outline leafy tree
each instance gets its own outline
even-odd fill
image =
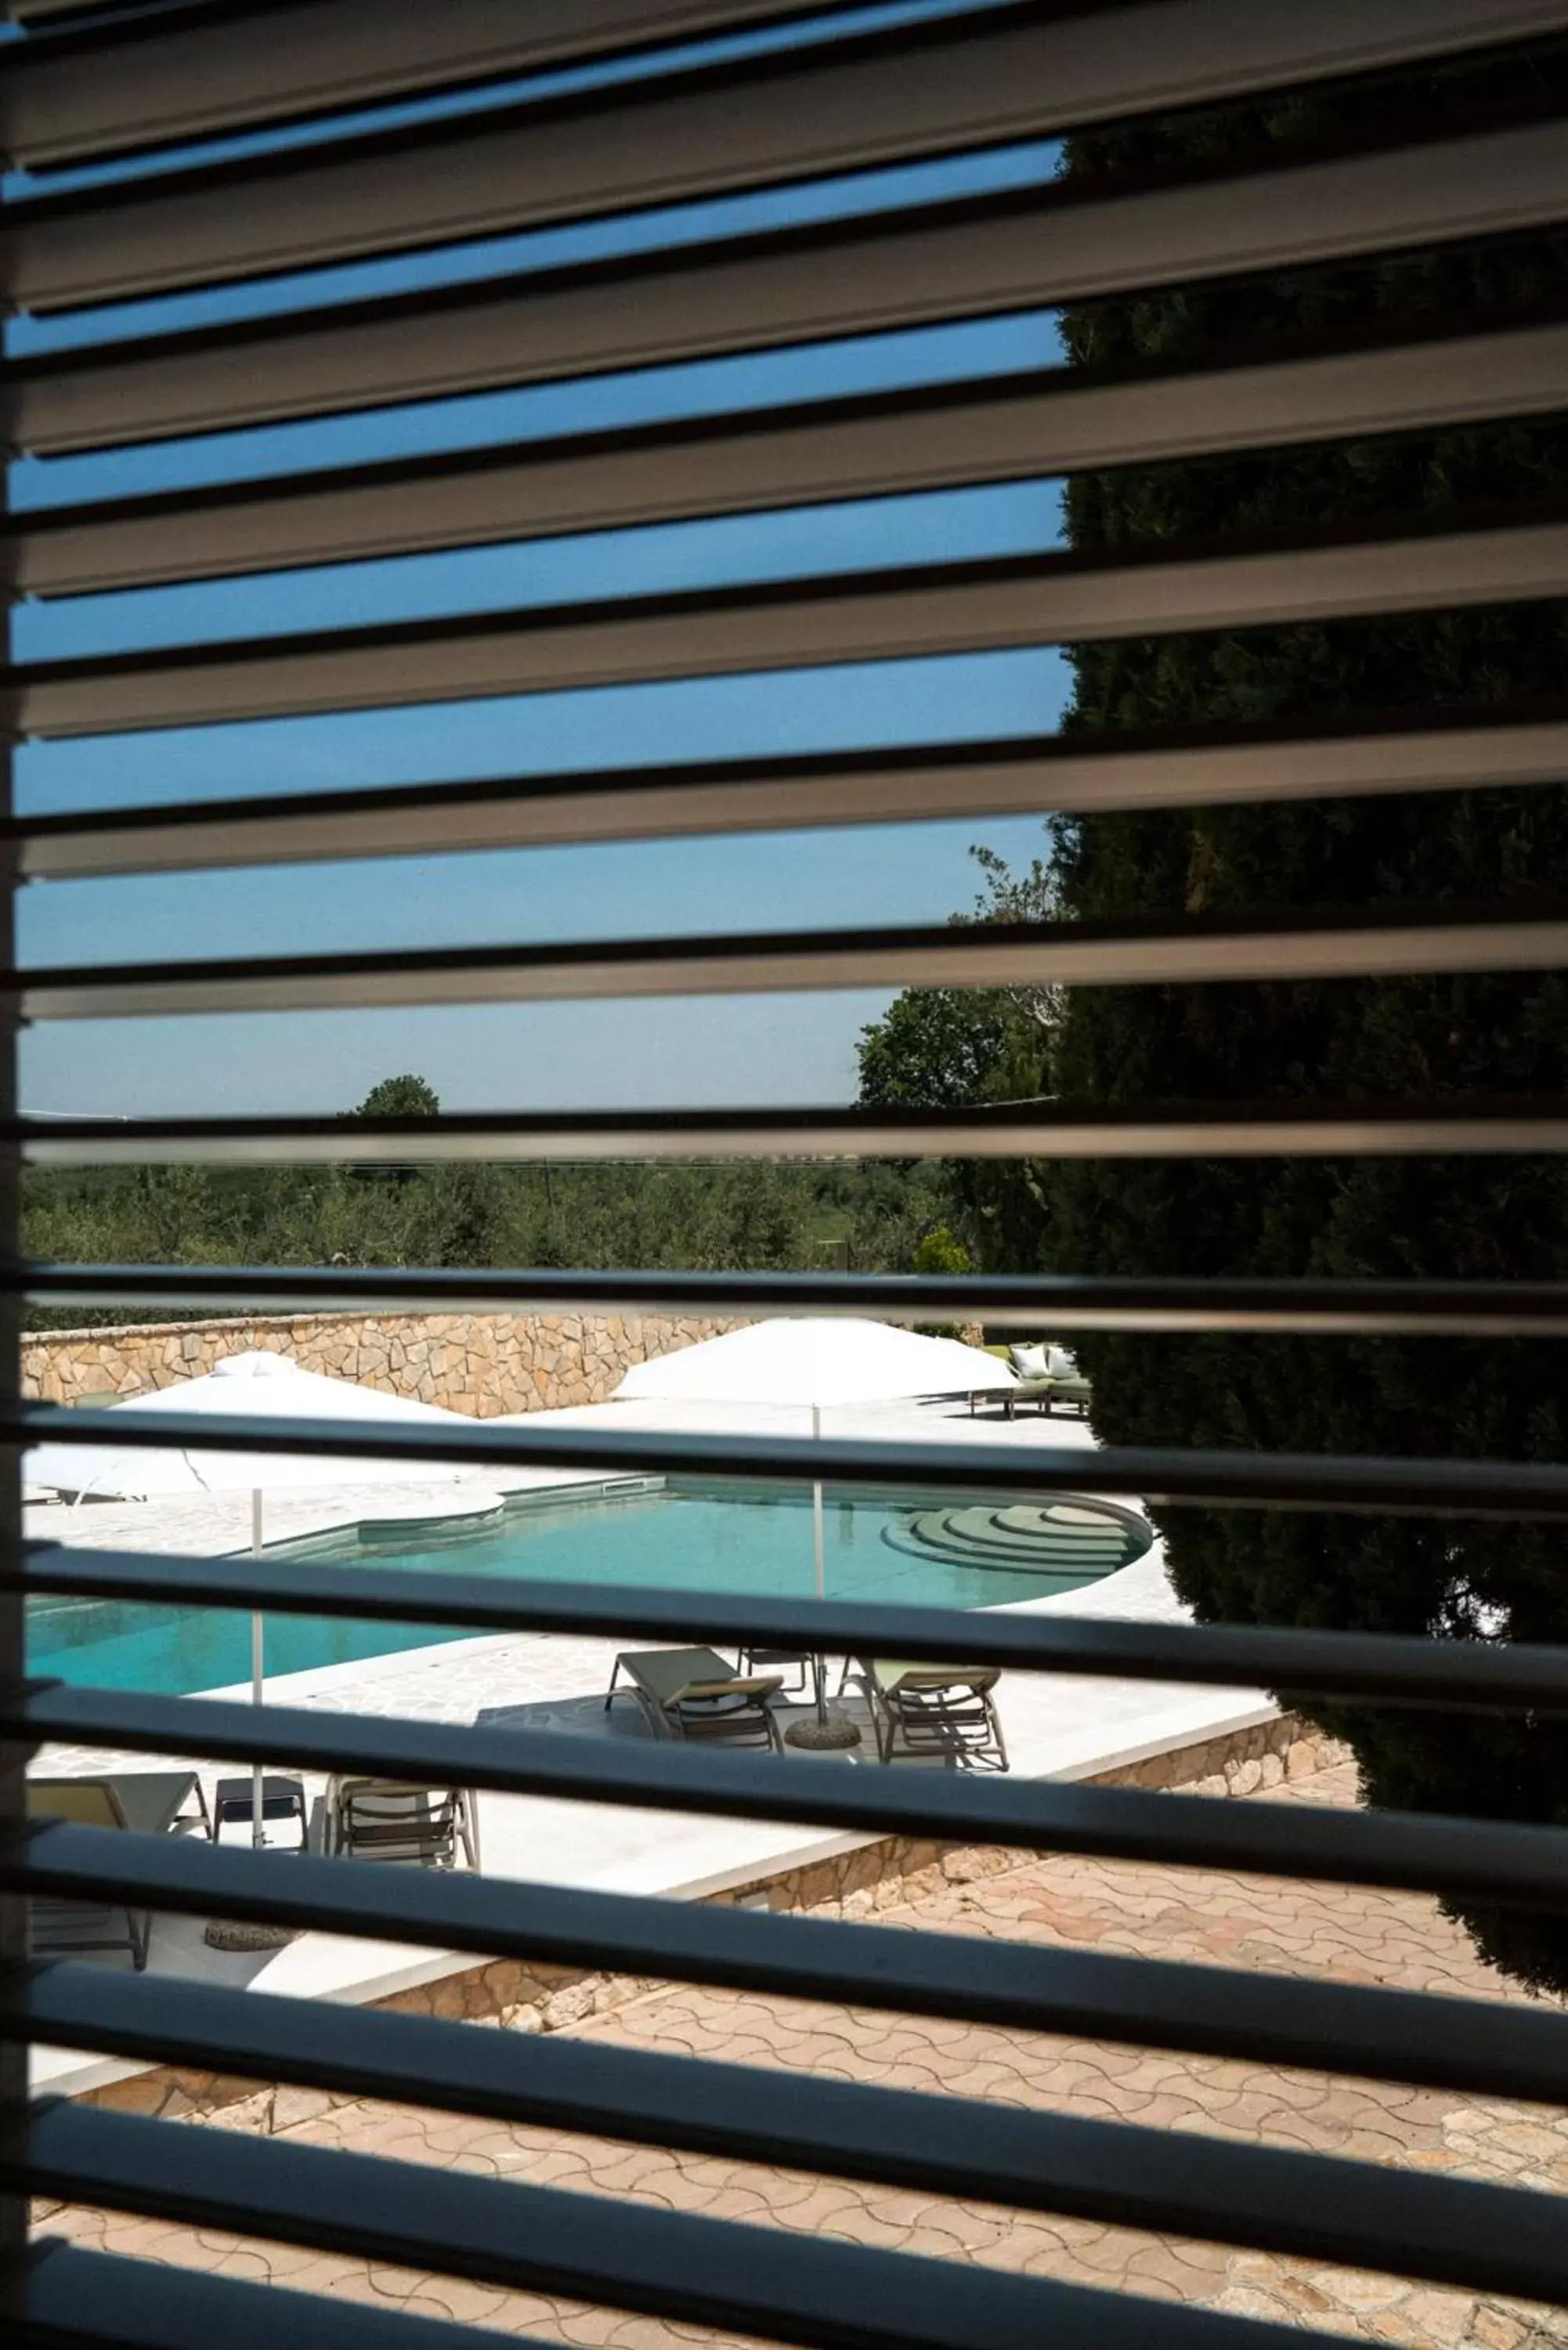
[[[990,991],[916,987],[897,995],[881,1020],[863,1027],[858,1047],[860,1102],[868,1107],[950,1108],[971,1106],[994,1097],[999,1078],[1011,1082],[1027,1071],[1035,1091],[1045,1091],[1050,1037],[1060,1018],[1060,990],[1023,987]],[[1039,857],[1019,876],[994,852],[981,844],[969,852],[986,878],[971,910],[950,918],[955,926],[1045,920],[1057,910],[1056,886],[1051,862]]]
[[[850,1264],[857,1269],[890,1270],[907,1266],[920,1237],[934,1222],[961,1214],[961,1206],[955,1201],[950,1170],[940,1160],[912,1162],[839,1161],[814,1171],[816,1198],[835,1203],[834,1237],[847,1237]]]
[[[909,989],[894,999],[882,1019],[863,1028],[858,1050],[861,1103],[876,1108],[952,1108],[971,1106],[984,1097],[985,1088],[1005,1055],[1008,1039],[1008,1006],[993,995],[973,998],[958,989]]]
[[[198,1166],[140,1167],[132,1174],[127,1201],[130,1246],[135,1257],[178,1263],[198,1262],[199,1235],[211,1215],[211,1188],[207,1171]]]
[[[911,1270],[919,1274],[952,1277],[972,1270],[971,1253],[944,1223],[925,1233],[911,1256]],[[927,1335],[957,1338],[962,1336],[962,1326],[955,1324],[920,1325]]]
[[[363,1118],[433,1118],[440,1114],[440,1099],[425,1079],[416,1075],[404,1074],[381,1080],[374,1086],[351,1115]]]
[[[922,1237],[912,1254],[911,1270],[918,1274],[957,1276],[968,1273],[973,1268],[970,1253],[944,1223],[935,1227]]]
[[[1041,1097],[1052,1090],[1054,1045],[1062,1016],[1062,992],[1055,988],[1027,987],[1003,990],[910,989],[896,997],[882,1019],[861,1031],[859,1100],[866,1107],[955,1108]],[[942,1216],[958,1226],[972,1255],[998,1269],[1034,1260],[1043,1205],[1038,1170],[1027,1164],[960,1158],[945,1163],[940,1178]],[[984,876],[984,885],[969,910],[952,917],[955,923],[1012,923],[1048,920],[1060,910],[1054,862],[1043,855],[1017,874],[992,849],[978,845],[970,853]]]
[[[1561,1160],[1365,1159],[1064,1165],[1038,1201],[1028,1263],[1113,1274],[1563,1278],[1568,1274],[1568,1182]],[[1054,1046],[1062,1095],[1105,1105],[1162,1097],[1222,1101],[1559,1092],[1568,1087],[1568,987],[1560,974],[1528,972],[1335,983],[1075,991]],[[1303,1341],[1085,1334],[1079,1345],[1103,1437],[1118,1442],[1563,1460],[1568,1434],[1568,1388],[1552,1347],[1467,1340]],[[1552,788],[1085,817],[1061,828],[1059,874],[1065,910],[1079,918],[1173,916],[1202,910],[1511,897],[1568,881],[1568,789]],[[1560,1532],[1532,1525],[1173,1510],[1165,1527],[1177,1586],[1204,1618],[1568,1641],[1568,1569]],[[1559,690],[1567,644],[1562,608],[1541,605],[1078,648],[1071,727],[1082,730],[1466,704]],[[1069,542],[1085,551],[1554,494],[1568,487],[1568,430],[1532,422],[1077,478],[1066,494]],[[1562,254],[1544,238],[1269,283],[1144,295],[1070,313],[1065,341],[1074,364],[1179,356],[1196,362],[1265,338],[1527,298],[1561,279]],[[1568,1731],[1551,1721],[1424,1717],[1369,1707],[1315,1709],[1354,1744],[1369,1801],[1429,1810],[1568,1823]],[[1524,73],[1562,84],[1561,59],[1537,57],[1414,75],[1407,86],[1144,124],[1070,142],[1071,178],[1270,151],[1400,103],[1428,117]],[[1568,1920],[1464,1908],[1482,1953],[1529,1982],[1568,1991]]]

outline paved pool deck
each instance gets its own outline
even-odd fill
[[[479,1800],[483,1867],[489,1877],[632,1894],[695,1898],[829,1858],[877,1840],[802,1825],[768,1825],[484,1794]],[[429,1721],[472,1722],[482,1710],[516,1709],[520,1721],[572,1734],[643,1735],[633,1703],[605,1716],[602,1702],[618,1642],[535,1633],[462,1640],[268,1679],[267,1695],[275,1703]],[[1077,1780],[1272,1719],[1277,1708],[1264,1692],[1013,1672],[1000,1684],[999,1705],[1015,1774]],[[472,1966],[470,1957],[306,1934],[274,1954],[220,1953],[204,1944],[200,1920],[155,1919],[151,1969],[180,1977],[253,1985],[280,1993],[369,2002]],[[209,1502],[31,1510],[27,1534],[95,1547],[136,1546],[221,1554],[249,1547],[249,1498],[221,1496]],[[1094,1437],[1081,1420],[969,1413],[964,1404],[925,1402],[835,1412],[832,1432],[909,1445],[911,1485],[918,1484],[919,1449],[931,1441],[1083,1449],[1085,1493],[1094,1493]],[[431,1488],[322,1489],[268,1507],[269,1536],[287,1541],[376,1518],[429,1515]],[[803,1413],[628,1403],[530,1415],[530,1426],[616,1423],[647,1429],[802,1435]],[[1017,1602],[1018,1610],[1182,1621],[1158,1541],[1142,1559],[1096,1586],[1059,1597]],[[37,2084],[69,2095],[140,2069],[67,2052],[36,2052]],[[35,1770],[54,1774],[152,1767],[152,1758],[56,1746],[38,1756]],[[509,1472],[473,1485],[466,1502],[476,1513],[495,1509],[505,1492],[584,1484],[582,1476]],[[207,1784],[233,1770],[195,1761]],[[203,1695],[248,1699],[249,1683]],[[315,1805],[324,1783],[305,1773],[307,1799]],[[441,1515],[454,1515],[454,1490],[441,1489]]]
[[[1210,2241],[662,2147],[368,2102],[334,2105],[317,2092],[279,2091],[273,2123],[286,2145],[337,2148],[515,2183],[604,2196],[609,2229],[622,2209],[695,2213],[1081,2285],[1126,2290],[1160,2304],[1223,2313],[1407,2350],[1568,2350],[1568,2312]],[[760,2115],[773,2078],[829,2078],[1029,2112],[1119,2121],[1210,2140],[1357,2158],[1412,2175],[1485,2180],[1568,2197],[1568,2114],[1553,2107],[1096,2041],[669,1982],[564,2030],[576,2042],[754,2067]],[[1105,1951],[1286,1978],[1532,2005],[1529,1995],[1481,1966],[1461,1929],[1420,1895],[1053,1854],[1002,1874],[940,1878],[866,1920],[875,1930],[972,1936],[1014,1945]],[[583,2304],[548,2291],[513,2291],[161,2220],[78,2208],[42,2214],[42,2226],[86,2246],[481,2327],[475,2348],[514,2339],[570,2350],[746,2350],[739,2333]],[[1354,1772],[1343,1763],[1241,1801],[1353,1804]],[[1145,2326],[1149,2350],[1164,2338],[1158,2309]]]

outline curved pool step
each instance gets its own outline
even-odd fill
[[[1000,1571],[1047,1578],[1097,1579],[1143,1555],[1153,1540],[1152,1530],[1137,1512],[1075,1494],[1040,1503],[978,1503],[939,1505],[912,1513],[908,1520],[883,1527],[881,1539],[891,1546],[917,1557],[982,1571]]]
[[[926,1513],[908,1529],[911,1545],[928,1555],[961,1560],[977,1565],[1016,1566],[1029,1570],[1044,1563],[1052,1567],[1081,1563],[1088,1570],[1120,1562],[1127,1554],[1126,1539],[1118,1528],[1089,1539],[1078,1534],[1066,1540],[1047,1528],[1028,1538],[1015,1535],[1003,1539],[981,1527],[956,1525],[938,1513]]]

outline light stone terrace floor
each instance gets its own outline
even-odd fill
[[[1150,2295],[1334,2332],[1357,2341],[1495,2350],[1568,2345],[1568,2315],[1309,2262],[647,2147],[363,2104],[322,2110],[326,2101],[286,2092],[297,2116],[285,2138],[577,2190]],[[666,1986],[572,2031],[597,2041],[1349,2156],[1380,2163],[1568,2191],[1568,2114],[1386,2085],[681,1986]],[[1301,1976],[1484,1998],[1524,1998],[1479,1964],[1463,1935],[1425,1898],[1059,1856],[992,1875],[958,1856],[903,1908],[880,1914],[888,1926],[1094,1948]],[[654,2350],[741,2337],[138,2219],[76,2210],[48,2216],[47,2226],[86,2244],[477,2324],[551,2342]],[[1351,1773],[1340,1766],[1262,1799],[1352,1803]]]

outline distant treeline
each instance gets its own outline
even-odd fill
[[[24,1179],[24,1247],[33,1259],[126,1263],[490,1266],[595,1269],[807,1270],[846,1259],[857,1270],[902,1270],[912,1263],[922,1241],[950,1217],[947,1171],[938,1161],[916,1166],[834,1160],[800,1163],[348,1166],[232,1170],[186,1166],[32,1171]],[[434,1111],[436,1097],[421,1080],[390,1079],[360,1106],[367,1115]],[[28,1326],[178,1317],[141,1305],[131,1311],[29,1308]]]

